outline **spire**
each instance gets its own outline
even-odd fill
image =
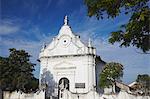
[[[92,47],[92,42],[90,38],[89,37],[88,46],[88,47]]]
[[[67,14],[64,19],[64,25],[68,25],[68,19]]]

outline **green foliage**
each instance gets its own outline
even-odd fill
[[[150,93],[148,93],[150,90],[150,76],[148,74],[144,74],[142,75],[138,75],[136,81],[140,83],[142,85],[142,89],[141,89],[146,95],[150,94]]]
[[[16,90],[20,90],[24,92],[30,92],[35,91],[38,87],[38,79],[35,78],[32,73],[34,70],[34,68],[35,64],[34,64],[29,61],[30,55],[26,52],[23,50],[17,50],[13,48],[11,50],[10,48],[10,53],[9,57],[0,57],[0,88],[3,90],[13,91]]]
[[[100,76],[99,86],[102,88],[108,87],[113,84],[111,82],[108,78],[111,78],[115,80],[120,80],[120,79],[123,75],[123,65],[119,64],[121,63],[110,62],[112,63],[107,63],[102,70],[102,71],[99,76]]]
[[[121,30],[112,32],[110,37],[109,42],[113,44],[116,42],[120,42],[121,43],[120,46],[124,46],[127,47],[131,45],[135,46],[140,49],[144,52],[146,52],[150,50],[150,25],[149,27],[150,19],[150,10],[148,5],[148,1],[150,0],[85,0],[85,4],[87,5],[88,9],[88,14],[91,18],[91,16],[95,16],[99,19],[100,18],[102,19],[106,17],[109,18],[115,18],[115,17],[120,15],[120,13],[129,14],[131,15],[130,19],[128,23],[121,26]]]

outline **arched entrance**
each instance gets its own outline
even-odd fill
[[[58,99],[61,99],[63,97],[63,93],[64,89],[67,90],[69,90],[69,86],[70,88],[69,84],[69,80],[66,78],[64,77],[60,79],[58,85]]]

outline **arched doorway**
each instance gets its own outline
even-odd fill
[[[69,84],[69,80],[66,78],[64,77],[60,79],[58,85],[58,99],[61,99],[63,97],[63,93],[64,89],[67,90],[69,90],[69,86],[70,88]]]

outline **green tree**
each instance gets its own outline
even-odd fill
[[[123,75],[123,65],[119,64],[121,63],[109,62],[111,63],[107,63],[103,68],[102,71],[99,76],[100,76],[99,86],[102,88],[107,88],[105,87],[113,86],[112,81],[111,83],[110,79],[119,80],[120,80],[120,79]]]
[[[35,64],[31,63],[29,59],[30,57],[30,55],[26,52],[23,50],[17,50],[14,48],[13,48],[8,51],[10,51],[10,55],[7,57],[0,57],[0,89],[3,91],[11,91],[20,90],[26,93],[29,92],[36,91],[38,87],[38,79],[35,78],[33,74]]]
[[[99,19],[108,18],[115,18],[115,17],[120,15],[120,13],[129,14],[131,15],[129,22],[120,26],[120,30],[112,32],[111,35],[110,39],[109,37],[109,42],[113,44],[116,42],[121,42],[120,47],[123,46],[127,47],[132,45],[140,49],[145,53],[150,50],[150,25],[149,27],[150,21],[150,11],[148,3],[149,5],[149,0],[85,0],[85,3],[88,9],[88,16],[95,16]]]
[[[150,76],[148,74],[144,74],[142,75],[138,75],[136,80],[141,86],[142,84],[142,89],[141,89],[145,94],[146,95],[150,94],[150,93],[148,93],[150,90]]]

